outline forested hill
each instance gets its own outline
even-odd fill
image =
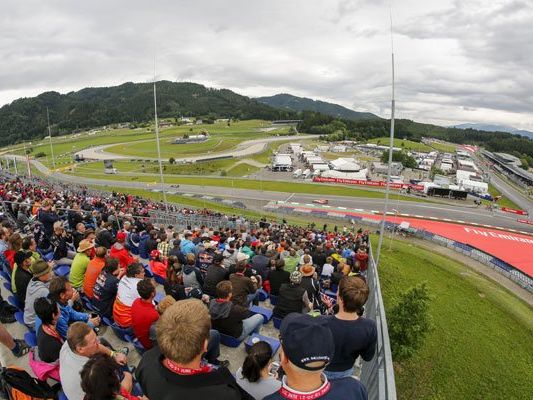
[[[264,104],[277,108],[295,111],[313,111],[328,115],[333,117],[351,120],[372,119],[378,119],[379,117],[371,113],[365,112],[360,112],[352,110],[337,104],[301,97],[294,96],[289,94],[277,94],[273,96],[256,98],[256,100]]]
[[[145,122],[154,118],[153,83],[133,83],[129,82],[116,87],[87,88],[66,94],[60,94],[56,92],[46,92],[32,98],[22,98],[0,108],[0,145],[6,145],[36,138],[42,138],[47,135],[47,127],[46,106],[49,110],[53,136],[72,132],[77,129],[91,128],[121,122]],[[160,81],[157,85],[158,117],[207,116],[213,118],[263,119],[267,120],[284,119],[294,119],[297,113],[285,110],[275,109],[244,96],[239,95],[227,89],[212,89],[195,83]]]

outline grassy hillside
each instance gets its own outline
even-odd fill
[[[390,310],[397,300],[400,293],[422,281],[426,281],[433,297],[430,306],[433,329],[420,349],[410,361],[395,364],[397,388],[401,399],[527,399],[533,391],[533,312],[530,307],[496,284],[455,261],[403,242],[394,242],[391,252],[386,241],[380,269],[380,276],[386,309]]]

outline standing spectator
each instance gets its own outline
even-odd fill
[[[332,273],[330,281],[332,285],[338,285],[343,277],[344,277],[343,268],[344,270],[344,266],[342,263],[338,263],[335,272]]]
[[[86,323],[93,327],[100,325],[100,317],[91,318],[89,314],[78,312],[73,309],[71,305],[74,302],[79,299],[79,293],[73,288],[71,283],[64,277],[55,277],[50,281],[49,291],[50,289],[49,298],[57,302],[61,312],[58,320],[56,329],[62,338],[66,338],[68,327],[72,322],[81,321]]]
[[[113,319],[118,325],[124,328],[131,327],[131,307],[135,299],[139,298],[139,295],[137,291],[137,286],[138,282],[144,279],[145,273],[143,265],[139,263],[134,263],[127,266],[126,274],[119,282],[117,294],[113,307]]]
[[[217,298],[210,301],[209,306],[209,310],[211,317],[213,328],[224,334],[235,337],[240,341],[244,340],[247,336],[253,332],[258,333],[263,321],[263,317],[259,314],[251,315],[250,310],[247,308],[232,302],[232,285],[230,281],[222,281],[216,286]]]
[[[121,268],[126,269],[127,266],[132,263],[138,261],[138,259],[130,254],[128,250],[125,245],[126,237],[126,233],[122,232],[119,232],[116,237],[116,241],[111,247],[109,257],[115,258],[119,260],[119,264]]]
[[[302,275],[300,271],[293,271],[290,276],[290,284],[285,283],[281,285],[277,302],[273,310],[273,315],[277,318],[281,319],[291,313],[295,313],[308,312],[313,308],[305,289],[301,287]]]
[[[218,283],[229,278],[229,273],[227,269],[223,266],[223,256],[220,254],[215,254],[213,258],[213,264],[208,267],[204,281],[203,292],[207,294],[212,297],[216,297],[216,287]]]
[[[291,273],[297,269],[298,264],[300,260],[300,258],[297,254],[295,249],[291,248],[290,248],[289,252],[289,256],[285,257],[284,256],[285,266],[285,270]]]
[[[32,265],[33,277],[29,283],[26,292],[26,301],[24,311],[24,323],[30,327],[34,327],[35,321],[35,313],[34,304],[37,298],[48,296],[50,279],[52,278],[51,267],[45,260],[39,260]]]
[[[367,251],[366,244],[365,246],[364,244],[359,247],[355,256],[355,260],[359,262],[360,272],[364,274],[366,272],[368,265],[368,259],[369,257]]]
[[[243,366],[236,371],[236,378],[237,382],[241,388],[251,395],[257,400],[261,400],[265,397],[278,391],[281,387],[281,383],[276,376],[269,373],[269,369],[271,365],[272,357],[272,348],[267,342],[259,341],[251,346],[247,352],[247,356],[244,361]]]
[[[81,388],[85,394],[84,400],[149,400],[144,396],[140,397],[132,395],[125,386],[122,386],[118,377],[121,371],[121,366],[110,356],[98,353],[92,356],[85,364],[80,372],[81,378]]]
[[[90,256],[95,244],[85,239],[80,242],[80,244],[77,249],[77,253],[72,262],[70,272],[69,279],[75,289],[82,288],[84,280],[86,271],[90,261]]]
[[[149,337],[150,328],[154,322],[158,320],[159,316],[153,303],[156,293],[156,289],[151,278],[145,278],[137,283],[137,288],[140,298],[137,298],[133,303],[131,308],[132,318],[132,328],[136,338],[140,341],[144,348],[149,349],[153,347],[153,344]]]
[[[335,347],[333,336],[326,323],[320,318],[314,318],[305,314],[290,314],[283,321],[280,328],[280,339],[281,343],[280,360],[281,366],[286,374],[283,378],[281,387],[279,391],[264,398],[265,400],[304,399],[359,400],[367,400],[367,394],[365,387],[358,380],[351,378],[343,378],[330,382],[322,372],[333,357]]]
[[[214,368],[210,365],[202,363],[202,355],[207,350],[210,328],[210,318],[207,310],[201,301],[192,299],[177,302],[164,312],[157,324],[157,339],[158,345],[144,354],[136,371],[136,377],[147,397],[151,399],[164,400],[187,399],[248,400],[253,399],[238,386],[232,374],[224,367]]]
[[[101,246],[96,248],[95,253],[95,257],[89,261],[83,282],[83,292],[88,298],[92,299],[94,295],[93,292],[94,286],[98,277],[105,265],[107,249]]]
[[[214,249],[217,245],[217,242],[213,241],[206,241],[204,244],[204,250],[198,252],[197,265],[204,276],[207,270],[213,263],[214,256],[215,254]]]
[[[108,257],[102,271],[97,277],[93,291],[93,296],[92,303],[103,317],[112,318],[113,311],[113,307],[117,293],[120,280],[126,271],[119,268],[118,260]]]
[[[337,303],[340,309],[336,315],[319,317],[325,319],[333,335],[335,346],[334,356],[326,368],[325,374],[330,380],[348,377],[353,375],[355,361],[359,355],[366,361],[370,361],[374,357],[377,338],[377,329],[375,321],[360,316],[369,295],[369,290],[365,282],[357,277],[344,277],[340,282],[337,297]]]
[[[285,262],[283,259],[276,260],[275,269],[270,271],[268,277],[270,284],[270,293],[275,296],[278,296],[281,285],[285,283],[290,283],[290,273],[284,270]]]
[[[21,304],[23,309],[25,308],[26,294],[27,288],[33,276],[30,269],[32,262],[32,252],[20,251],[16,255],[16,262],[17,266],[16,270],[14,274],[14,281],[16,290],[15,295]]]
[[[191,253],[195,254],[195,246],[193,242],[191,241],[192,235],[192,233],[187,231],[188,232],[185,232],[183,240],[181,240],[180,245],[180,249],[182,254],[187,254]]]
[[[333,260],[332,257],[330,257],[328,256],[322,268],[321,277],[328,278],[330,278],[335,269],[334,268],[332,264]]]
[[[157,246],[157,249],[160,253],[162,257],[167,258],[169,255],[170,248],[170,244],[168,243],[168,239],[167,234],[163,233],[159,236],[160,241]]]
[[[233,296],[232,300],[234,304],[240,305],[244,307],[248,307],[255,299],[258,288],[257,281],[254,276],[254,279],[248,277],[244,275],[245,268],[246,266],[245,261],[239,261],[235,267],[235,273],[230,275],[229,279],[232,284],[233,290]]]
[[[149,237],[146,244],[147,250],[149,254],[154,250],[157,250],[159,235],[157,230],[154,229],[150,231],[149,236]]]
[[[186,256],[187,263],[183,266],[183,283],[186,288],[192,288],[201,289],[203,285],[204,281],[202,275],[200,271],[196,266],[196,256],[192,253],[188,253]]]
[[[52,203],[50,199],[45,199],[42,203],[42,207],[38,213],[38,219],[43,225],[45,236],[46,238],[50,238],[54,234],[54,229],[53,227],[55,223],[59,218],[56,212],[55,207],[52,207]]]
[[[306,263],[300,267],[300,271],[302,274],[302,278],[301,287],[305,289],[309,298],[309,299],[313,306],[313,309],[317,310],[321,308],[322,303],[320,295],[320,288],[318,280],[314,277],[315,273],[315,269],[312,264]],[[307,256],[304,256],[305,261]]]
[[[116,352],[106,347],[101,344],[98,337],[91,327],[82,322],[76,322],[69,327],[67,338],[60,351],[60,375],[63,391],[69,400],[84,400],[84,394],[81,388],[81,382],[80,373],[90,357],[98,353],[106,354],[114,358],[116,362],[122,365],[127,365],[127,357],[122,353]],[[123,372],[123,378],[120,384],[130,393],[133,381],[132,376],[129,372]]]

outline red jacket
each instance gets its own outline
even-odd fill
[[[109,256],[112,258],[115,258],[119,260],[119,265],[121,268],[125,268],[131,263],[135,262],[135,257],[131,256],[128,250],[122,244],[117,242],[111,248]]]
[[[137,338],[146,349],[152,348],[153,344],[150,339],[149,334],[151,325],[159,319],[159,315],[152,303],[138,297],[133,303],[131,308],[132,322],[132,328],[136,338]]]

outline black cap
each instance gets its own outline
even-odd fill
[[[223,255],[218,253],[216,254],[215,254],[213,258],[213,262],[218,263],[222,262],[224,259]]]
[[[280,330],[281,343],[284,353],[291,362],[291,363],[300,368],[311,371],[315,371],[322,370],[330,362],[334,355],[335,346],[332,333],[327,324],[325,318],[315,317],[306,314],[292,313],[284,318],[281,325]],[[307,364],[323,361],[323,365],[311,367]]]
[[[28,251],[19,251],[15,254],[14,258],[14,262],[18,265],[16,266],[21,266],[25,260],[32,257],[32,252]]]

